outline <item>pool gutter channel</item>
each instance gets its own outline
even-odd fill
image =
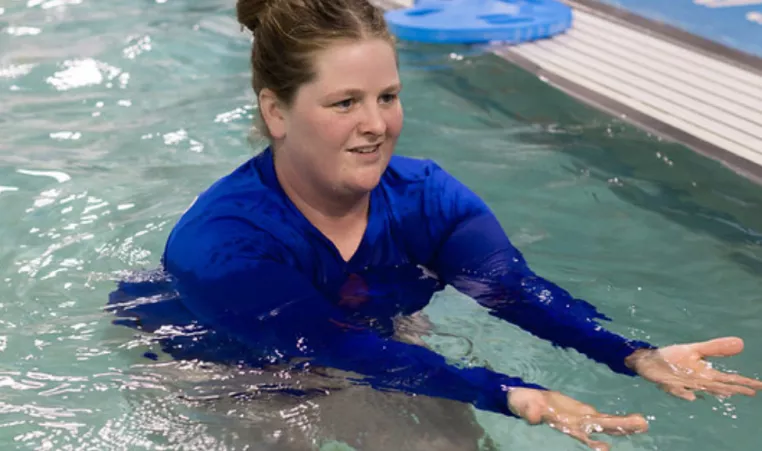
[[[536,75],[542,80],[583,102],[665,139],[679,142],[701,154],[719,161],[734,171],[762,184],[762,59],[736,51],[676,29],[591,0],[566,0],[574,9],[575,18],[573,27],[565,33],[554,38],[513,46],[498,46],[492,51],[498,56]],[[412,0],[374,0],[378,5],[387,9],[411,6]]]

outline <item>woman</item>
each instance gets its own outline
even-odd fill
[[[492,313],[560,346],[573,348],[623,374],[643,376],[671,394],[690,400],[697,389],[720,395],[754,394],[762,382],[713,370],[702,358],[738,354],[744,343],[731,337],[699,343],[656,348],[644,342],[628,340],[601,328],[597,321],[606,318],[593,307],[533,273],[483,201],[433,162],[392,156],[403,122],[396,51],[381,12],[364,0],[238,0],[238,20],[253,32],[252,81],[269,147],[206,190],[180,219],[168,239],[162,263],[185,314],[139,314],[143,328],[169,321],[201,324],[215,333],[217,347],[190,341],[167,347],[175,356],[246,362],[255,365],[299,362],[300,369],[329,368],[350,372],[352,381],[384,391],[403,392],[469,403],[477,408],[520,417],[532,424],[546,423],[595,448],[609,449],[605,443],[590,439],[590,430],[623,435],[647,430],[647,423],[641,415],[609,416],[559,393],[485,368],[458,368],[424,346],[395,338],[394,318],[422,310],[434,293],[449,284],[475,299]]]

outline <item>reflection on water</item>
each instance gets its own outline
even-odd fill
[[[346,442],[360,449],[414,449],[446,442],[463,451],[486,431],[497,449],[568,450],[576,444],[546,428],[533,428],[504,417],[477,411],[478,426],[468,409],[448,402],[377,393],[360,387],[325,390],[326,379],[305,381],[297,375],[169,360],[150,335],[112,325],[112,316],[102,309],[116,281],[128,271],[156,267],[169,229],[199,191],[251,155],[248,136],[254,111],[248,76],[249,39],[235,25],[231,2],[212,0],[196,6],[185,0],[147,1],[36,0],[4,3],[0,12],[0,288],[0,449],[268,449],[304,449],[304,443],[320,442],[327,449],[345,449]],[[401,47],[407,125],[398,149],[403,154],[433,158],[483,195],[535,270],[596,305],[614,320],[610,327],[635,338],[666,344],[732,334],[747,339],[745,354],[716,365],[759,376],[762,353],[762,304],[758,290],[762,257],[762,190],[714,163],[577,104],[530,75],[474,48],[405,45]],[[402,325],[431,347],[464,364],[485,365],[560,390],[609,412],[642,412],[652,421],[648,435],[611,440],[624,450],[725,450],[730,436],[736,450],[755,450],[758,446],[757,424],[762,407],[755,399],[703,399],[691,404],[671,398],[641,380],[619,376],[573,352],[557,349],[495,319],[469,299],[447,289],[425,310],[433,325],[424,332],[414,324]],[[269,389],[286,384],[302,388],[289,393]]]

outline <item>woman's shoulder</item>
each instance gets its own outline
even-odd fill
[[[402,195],[407,198],[421,196],[433,202],[452,196],[458,196],[467,188],[435,161],[430,159],[394,155],[383,178],[383,183],[391,191]]]
[[[256,156],[224,176],[218,179],[198,195],[184,213],[178,222],[178,227],[188,222],[208,221],[215,221],[223,218],[243,220],[256,224],[265,219],[276,217],[271,210],[284,210],[285,206],[277,191],[273,189],[264,181],[256,164]]]
[[[391,159],[384,176],[386,182],[392,184],[424,184],[429,180],[437,177],[438,173],[443,172],[440,166],[433,160],[423,158],[395,155]]]
[[[190,253],[196,256],[200,253],[221,249],[256,248],[258,253],[272,254],[275,245],[287,230],[293,221],[288,218],[288,208],[275,190],[263,183],[251,161],[219,179],[197,197],[181,216],[173,228],[168,238],[164,258],[172,260],[188,258]]]

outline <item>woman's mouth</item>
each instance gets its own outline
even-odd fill
[[[379,150],[381,143],[369,146],[362,146],[351,148],[350,147],[349,152],[363,154],[371,154],[376,152]]]

